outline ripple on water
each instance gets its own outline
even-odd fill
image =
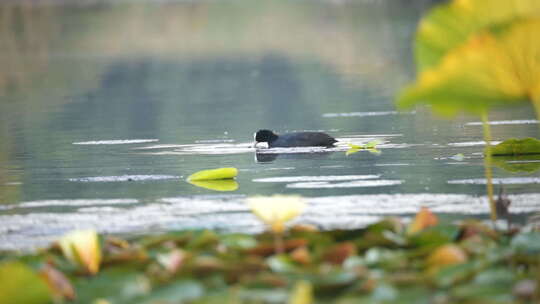
[[[14,209],[19,208],[27,208],[50,207],[60,206],[65,207],[94,206],[101,205],[116,205],[135,204],[139,201],[135,199],[74,199],[72,200],[44,200],[23,202],[15,204],[5,205],[0,205],[0,210]]]
[[[394,115],[403,114],[414,114],[415,112],[408,112],[386,111],[372,111],[370,112],[355,112],[333,113],[325,113],[321,116],[326,118],[345,117],[361,117],[380,116]]]
[[[540,122],[537,120],[503,120],[501,121],[491,121],[490,120],[489,125],[518,125],[533,124],[537,124]],[[465,125],[470,126],[481,126],[483,122],[470,122],[465,124]]]
[[[121,140],[108,140],[92,141],[78,142],[74,142],[73,145],[109,145],[130,144],[143,143],[156,142],[160,140],[158,139],[125,139]]]
[[[100,176],[92,177],[74,178],[70,178],[69,181],[76,182],[116,182],[137,181],[149,181],[158,180],[175,179],[179,179],[181,176],[167,175],[123,175],[121,176]]]
[[[343,188],[366,187],[375,187],[388,186],[399,185],[404,182],[400,180],[353,180],[355,181],[341,182],[337,183],[323,182],[303,182],[288,184],[286,186],[287,188],[308,189],[335,188]]]
[[[23,214],[0,214],[0,249],[28,249],[49,244],[53,240],[68,231],[75,229],[93,228],[104,233],[134,233],[151,232],[175,229],[212,229],[226,231],[258,232],[265,228],[250,212],[243,195],[225,196],[185,197],[163,198],[151,203],[135,204],[136,200],[84,200],[48,201],[60,204],[80,206],[80,210],[61,213],[35,212]],[[427,194],[388,194],[333,196],[305,198],[308,205],[305,211],[295,222],[313,224],[322,229],[352,229],[362,227],[375,221],[384,216],[402,214],[414,214],[423,206],[429,207],[433,212],[459,214],[490,214],[486,198],[469,195],[453,194]],[[509,195],[512,202],[510,212],[515,214],[536,212],[540,211],[540,192],[531,194]],[[122,201],[122,208],[114,208],[117,203]],[[45,201],[41,201],[38,205],[43,205]],[[37,202],[27,202],[31,205]]]
[[[540,177],[513,177],[511,178],[493,178],[492,181],[493,184],[540,184]],[[486,179],[480,178],[478,179],[471,179],[449,180],[448,183],[450,184],[467,184],[486,185]]]
[[[381,177],[378,175],[331,175],[329,176],[292,176],[274,177],[253,179],[252,181],[257,182],[282,182],[286,183],[295,182],[318,182],[325,181],[323,182],[337,181],[354,180],[375,179]]]

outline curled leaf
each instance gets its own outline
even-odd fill
[[[437,216],[432,213],[428,208],[422,207],[420,211],[416,215],[413,221],[409,225],[407,230],[407,234],[411,235],[419,232],[428,227],[437,225],[438,221]]]
[[[217,180],[227,179],[231,179],[237,176],[238,172],[237,168],[220,168],[216,169],[205,170],[199,171],[189,176],[187,180],[191,182],[194,181]]]
[[[64,255],[70,262],[90,274],[95,274],[99,271],[99,267],[101,262],[101,251],[98,236],[95,230],[81,230],[70,232],[59,240],[59,244]]]
[[[285,223],[293,219],[303,211],[305,207],[305,202],[301,197],[297,196],[274,195],[270,197],[257,196],[248,198],[247,202],[254,214],[270,227],[271,231],[279,234],[285,232]]]

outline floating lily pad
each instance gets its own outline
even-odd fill
[[[196,181],[213,180],[232,179],[237,176],[238,172],[237,168],[220,168],[216,169],[205,170],[199,171],[191,175],[186,179],[189,181]]]
[[[5,304],[17,304],[21,303],[30,304],[34,304],[49,303],[51,299],[51,293],[44,280],[43,280],[27,266],[20,262],[9,262],[0,264],[0,303]]]
[[[494,165],[507,171],[516,173],[521,172],[525,172],[532,173],[540,169],[540,155],[522,155],[520,156],[497,156],[492,159]]]
[[[519,155],[540,154],[540,140],[533,138],[525,138],[521,139],[511,138],[500,143],[492,148],[492,155],[497,156]]]

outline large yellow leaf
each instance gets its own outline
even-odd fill
[[[540,42],[537,38],[540,28],[540,19],[531,18],[517,21],[495,29],[484,30],[471,37],[463,44],[449,51],[441,60],[439,64],[423,71],[419,76],[416,83],[404,91],[399,98],[398,105],[402,107],[408,107],[421,102],[431,104],[434,110],[442,114],[452,115],[461,110],[477,113],[481,113],[491,107],[516,103],[520,101],[537,99],[540,95]]]
[[[454,0],[438,6],[422,19],[419,26],[416,38],[415,49],[416,60],[420,71],[438,64],[447,52],[467,41],[470,37],[478,32],[487,28],[509,23],[522,18],[537,17],[540,13],[540,1],[536,0]]]

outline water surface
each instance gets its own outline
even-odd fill
[[[0,28],[2,70],[0,76],[0,248],[28,248],[46,243],[70,229],[94,227],[100,231],[129,234],[187,228],[232,231],[259,231],[263,228],[245,206],[244,198],[251,195],[298,194],[306,197],[310,208],[297,220],[326,229],[359,227],[388,215],[411,216],[421,205],[452,218],[473,217],[488,218],[482,162],[483,142],[478,118],[463,116],[451,121],[438,119],[425,108],[399,113],[393,105],[395,93],[414,78],[411,44],[417,22],[433,1],[231,1],[152,1],[82,4],[24,2],[0,4],[3,24]],[[498,166],[493,173],[512,200],[511,211],[519,223],[540,209],[540,172],[512,173]],[[341,140],[336,148],[266,149],[255,151],[251,144],[254,131],[265,127],[280,132],[311,130],[325,131]],[[530,106],[526,105],[490,113],[496,142],[512,136],[537,136],[539,126]],[[231,166],[239,168],[236,191],[220,192],[189,184],[183,179],[197,170]],[[361,151],[347,156],[348,143],[361,144],[378,139],[380,154]],[[534,164],[539,160],[509,160]]]

